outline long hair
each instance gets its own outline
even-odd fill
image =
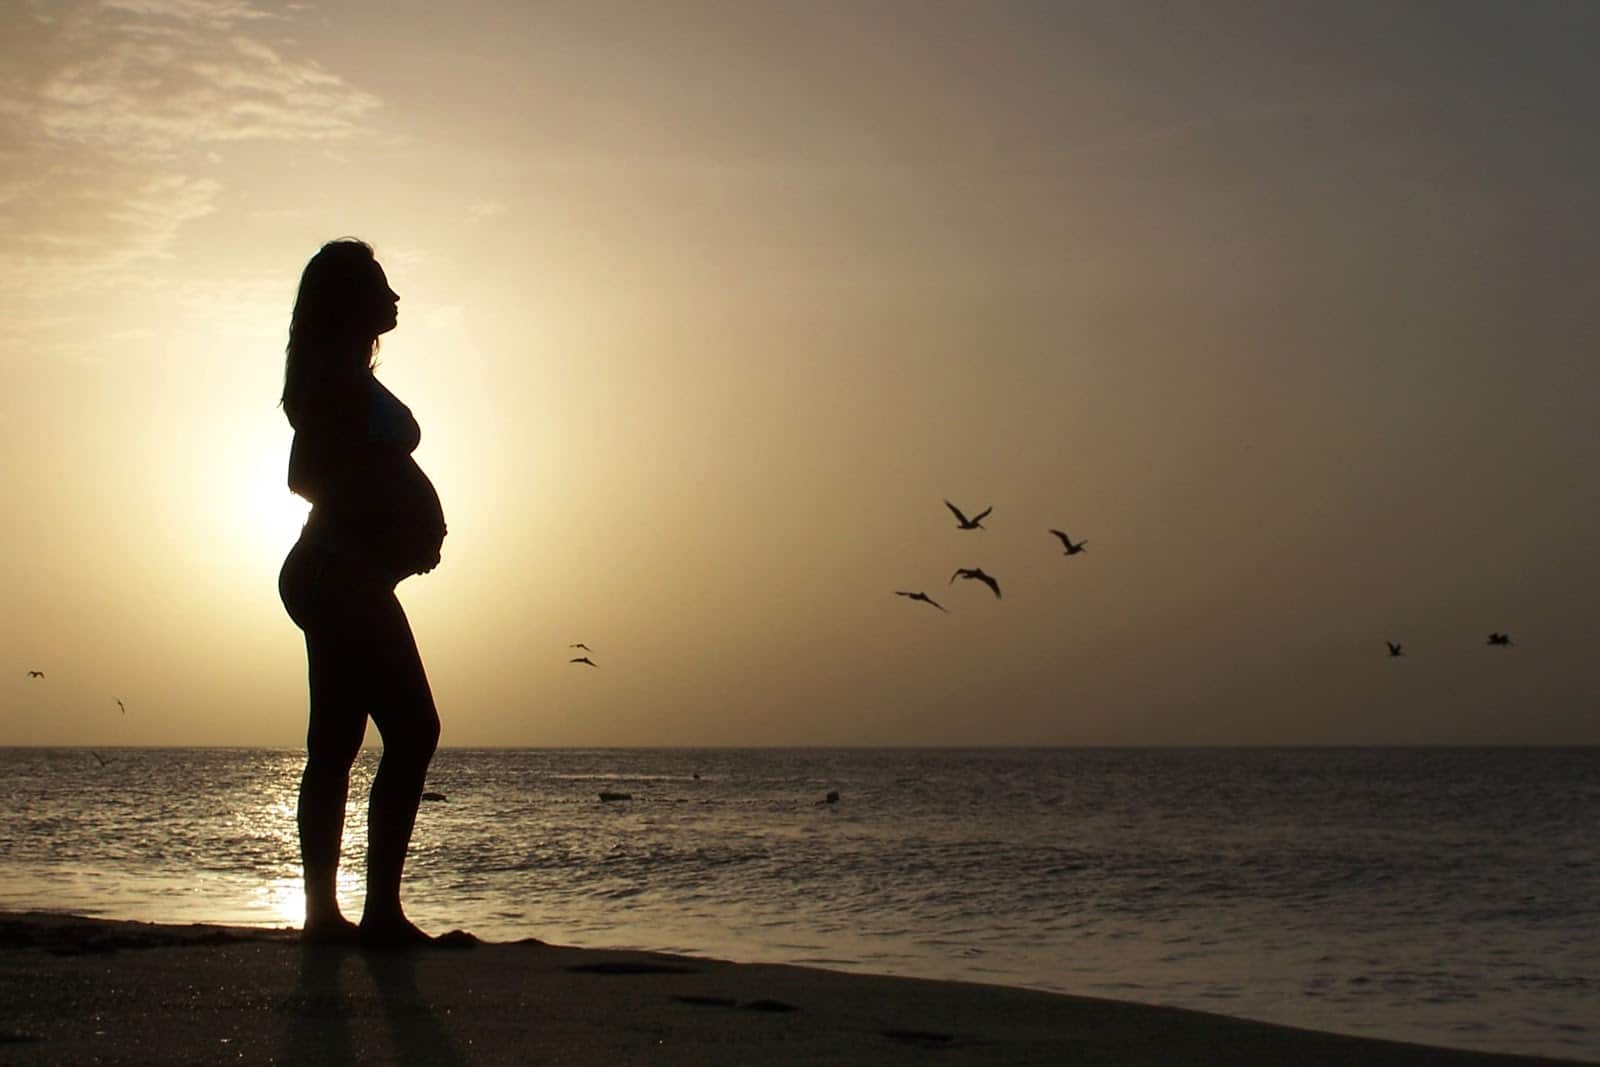
[[[280,402],[291,425],[297,428],[311,398],[325,382],[359,370],[370,371],[378,348],[378,337],[371,321],[377,270],[373,248],[356,238],[342,238],[325,243],[304,267],[293,309],[286,352],[284,386]]]

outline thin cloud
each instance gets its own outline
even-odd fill
[[[243,21],[251,21],[273,17],[270,13],[245,0],[101,0],[99,5],[103,10],[124,12],[138,16],[171,19],[187,23],[195,23],[222,28],[231,26]]]
[[[113,194],[105,172],[69,166],[54,167],[45,186],[0,213],[0,222],[10,223],[0,259],[0,279],[13,296],[30,300],[63,296],[100,285],[138,286],[151,283],[143,271],[150,263],[173,258],[172,250],[182,226],[214,212],[222,187],[216,180],[179,174],[147,175],[141,178],[123,169],[112,173],[128,192]]]
[[[210,179],[196,179],[181,175],[167,175],[148,182],[117,210],[108,213],[108,219],[127,225],[135,236],[135,245],[144,245],[144,253],[153,256],[166,256],[178,229],[186,223],[212,213],[221,187],[217,181]]]
[[[14,20],[18,61],[0,72],[0,289],[15,301],[36,303],[33,324],[50,322],[44,303],[97,287],[152,285],[151,265],[171,260],[184,227],[218,210],[228,190],[211,174],[229,146],[246,142],[335,144],[367,136],[370,116],[381,107],[380,99],[282,44],[293,28],[293,9],[268,9],[249,0],[82,0],[29,8],[32,18]]]
[[[323,141],[347,138],[360,132],[364,118],[381,105],[376,96],[353,87],[312,62],[289,60],[266,44],[237,35],[218,42],[198,31],[157,39],[128,36],[105,43],[95,56],[59,66],[39,85],[31,105],[8,110],[30,112],[39,134],[48,140],[80,144],[131,157],[164,161],[182,150],[238,141]]]

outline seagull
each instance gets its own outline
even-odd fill
[[[943,612],[948,611],[944,607],[930,597],[924,592],[897,591],[895,595],[909,598],[914,601],[920,601],[929,604]]]
[[[980,568],[958,568],[951,577],[950,584],[958,577],[966,579],[976,579],[987,585],[998,599],[1002,596],[998,582]]]
[[[115,761],[103,756],[96,751],[90,750],[92,755],[98,762],[102,768]]]
[[[1402,644],[1390,641],[1386,641],[1388,648],[1390,657],[1400,657],[1404,655]]]
[[[126,713],[126,709],[124,704],[120,699],[116,699],[115,702],[121,711],[125,715]]]
[[[569,648],[583,649],[585,652],[592,651],[586,644],[581,642],[569,644]]]
[[[981,520],[992,512],[992,506],[983,510],[970,520],[953,504],[945,498],[944,503],[954,515],[958,523],[958,529],[964,530],[977,529],[985,529],[981,524]]]
[[[1512,646],[1512,641],[1508,633],[1493,632],[1488,635],[1487,644],[1491,646]]]
[[[45,676],[45,672],[38,670],[29,670],[26,675],[30,678],[34,678],[43,679]]]
[[[1064,554],[1070,556],[1078,554],[1084,551],[1086,541],[1082,541],[1074,543],[1067,534],[1059,530],[1051,529],[1049,532],[1059,538],[1064,546],[1065,550]]]
[[[592,667],[598,667],[595,663],[586,656],[581,656],[569,660],[570,663],[579,663],[586,664]]]

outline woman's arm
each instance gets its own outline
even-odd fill
[[[351,375],[319,382],[315,393],[308,398],[297,424],[289,462],[288,487],[315,505],[328,503],[339,494],[342,482],[357,474],[366,457],[369,392],[363,376]]]

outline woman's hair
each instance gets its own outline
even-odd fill
[[[325,243],[304,267],[293,309],[286,352],[284,388],[280,402],[292,426],[298,426],[308,400],[328,378],[360,369],[370,370],[378,347],[377,331],[373,328],[377,267],[372,247],[355,238],[342,238]]]

